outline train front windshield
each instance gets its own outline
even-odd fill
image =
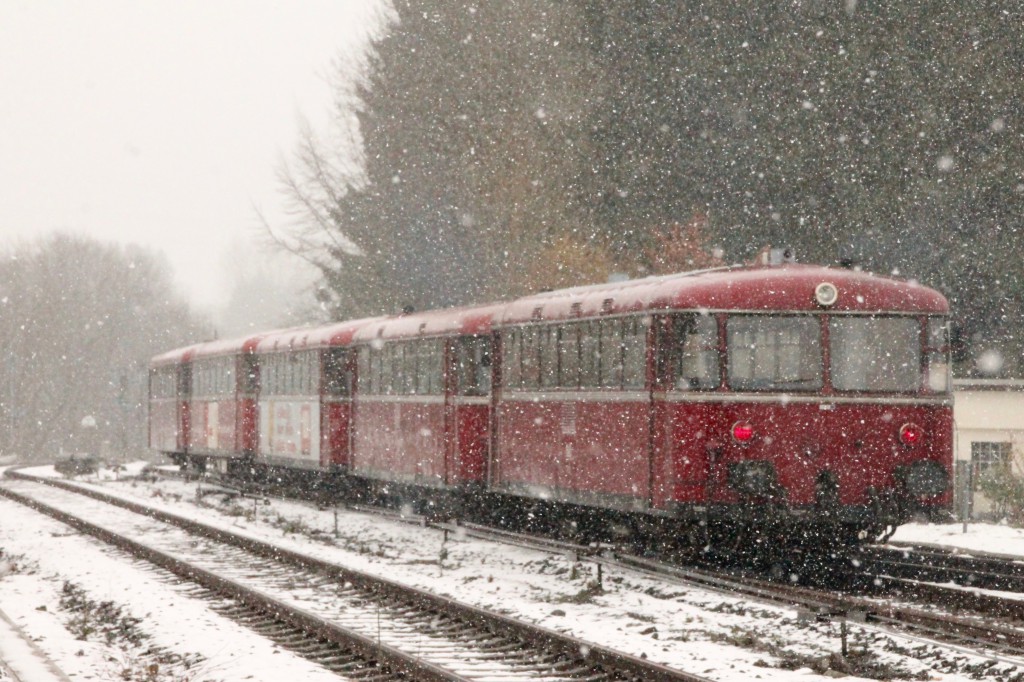
[[[729,385],[732,390],[787,391],[819,391],[823,384],[820,320],[812,316],[797,316],[737,315],[729,318],[727,322]]]
[[[913,318],[831,317],[829,324],[830,352],[832,363],[832,386],[840,391],[886,392],[909,393],[918,391],[922,385],[921,374],[921,329],[919,321]]]
[[[861,316],[830,315],[827,324],[831,388],[841,392],[914,393],[924,391],[939,393],[948,391],[948,344],[944,319],[935,318],[928,321],[928,339],[923,348],[921,318],[895,315]],[[814,392],[824,389],[824,348],[821,318],[816,315],[749,315],[732,315],[727,319],[728,385],[731,390],[746,391]]]

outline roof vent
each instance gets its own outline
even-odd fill
[[[772,266],[777,266],[789,263],[795,263],[796,261],[794,250],[788,247],[784,248],[779,248],[765,247],[758,255],[755,262],[761,265]]]

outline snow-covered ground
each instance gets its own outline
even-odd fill
[[[1024,529],[1016,528],[1007,525],[988,523],[971,523],[967,524],[966,533],[962,523],[948,524],[934,524],[912,523],[900,527],[891,540],[898,542],[932,545],[960,549],[966,552],[984,553],[1024,559]]]
[[[279,499],[267,504],[196,494],[198,485],[167,481],[155,485],[134,480],[102,481],[92,477],[107,492],[129,496],[205,522],[271,540],[290,548],[499,611],[720,681],[822,679],[831,654],[839,650],[839,625],[802,621],[795,612],[699,589],[606,570],[602,587],[595,587],[596,568],[568,557],[451,535],[446,542],[440,531],[392,522],[370,515],[340,510],[327,509]],[[332,679],[327,673],[210,611],[205,604],[159,572],[138,563],[128,563],[116,551],[15,504],[0,500],[0,546],[8,568],[0,571],[0,609],[73,679],[245,680]],[[985,666],[984,658],[964,656],[952,667],[943,667],[956,657],[946,648],[910,642],[851,624],[851,650],[916,680],[1010,679],[1009,664],[996,664],[979,679],[970,673]],[[1024,554],[1024,532],[1006,527],[974,524],[963,535],[961,526],[908,526],[897,533],[897,540],[962,546],[978,551]],[[139,645],[108,639],[99,632],[82,633],[80,611],[73,611],[65,584],[73,585],[95,602],[109,601],[121,608],[145,637]],[[23,677],[28,682],[52,678]],[[160,655],[146,654],[154,646]]]

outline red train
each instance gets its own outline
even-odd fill
[[[458,505],[590,529],[645,529],[686,546],[852,542],[882,533],[918,510],[939,511],[951,505],[952,429],[947,303],[941,294],[918,284],[850,270],[777,261],[555,291],[498,304],[352,321],[318,328],[277,331],[238,340],[199,344],[155,357],[151,366],[150,444],[180,464],[237,475],[314,474],[360,494],[439,506]]]

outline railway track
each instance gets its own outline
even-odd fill
[[[355,506],[359,511],[386,516],[396,521],[431,526],[447,532],[571,556],[611,570],[623,570],[684,585],[697,585],[734,596],[738,595],[799,610],[808,619],[846,621],[879,626],[902,633],[922,636],[989,656],[995,654],[1012,658],[1015,664],[1024,656],[1024,601],[969,588],[985,579],[987,585],[1010,585],[1009,580],[1024,566],[1011,561],[985,557],[966,557],[933,549],[922,553],[944,569],[943,579],[950,582],[959,577],[963,587],[925,582],[925,578],[937,575],[912,570],[922,562],[920,555],[911,555],[906,572],[897,578],[886,571],[909,551],[899,547],[888,554],[891,561],[868,564],[868,557],[862,558],[861,578],[851,592],[789,585],[737,572],[685,567],[619,552],[615,548],[576,544],[543,536],[529,535],[468,523],[438,523],[376,507]],[[870,557],[885,556],[872,547]]]
[[[948,550],[936,547],[909,545],[865,546],[862,555],[864,567],[874,573],[910,580],[939,583],[955,583],[964,587],[1024,593],[1024,562],[1017,558]]]
[[[351,679],[396,680],[584,680],[601,681],[650,680],[707,682],[705,678],[669,668],[471,606],[342,567],[90,489],[54,480],[38,480],[16,473],[0,486],[1,493],[155,564],[195,584],[221,602],[218,610],[294,651]]]
[[[686,585],[694,585],[798,609],[805,617],[822,620],[844,620],[887,627],[894,630],[927,636],[937,641],[990,654],[995,653],[1016,658],[1024,657],[1024,601],[1011,598],[944,586],[870,576],[861,586],[875,595],[870,598],[832,590],[791,585],[739,573],[676,566],[666,562],[634,556],[606,548],[587,547],[545,538],[528,537],[518,544],[536,548],[575,554],[582,560],[589,561],[609,569],[625,570]],[[516,534],[473,525],[459,525],[458,529],[464,534],[506,542],[516,542]],[[942,605],[944,613],[918,607],[923,602],[928,605]],[[1002,617],[1003,622],[994,622],[984,616]],[[912,605],[897,603],[893,600],[916,603]],[[966,612],[959,615],[949,610]]]
[[[640,558],[611,548],[577,544],[543,536],[523,534],[470,523],[433,522],[428,519],[375,506],[349,505],[354,510],[384,516],[400,522],[429,526],[451,533],[567,555],[596,564],[600,568],[624,570],[685,585],[698,585],[734,596],[739,595],[787,607],[796,607],[803,617],[819,620],[849,621],[884,627],[897,632],[918,635],[990,656],[996,654],[1016,660],[1024,656],[1024,601],[971,588],[1008,589],[1019,575],[1024,592],[1024,564],[991,557],[965,556],[932,548],[914,547],[895,548],[867,547],[859,568],[861,575],[851,592],[789,585],[735,572],[678,566],[669,562]]]

